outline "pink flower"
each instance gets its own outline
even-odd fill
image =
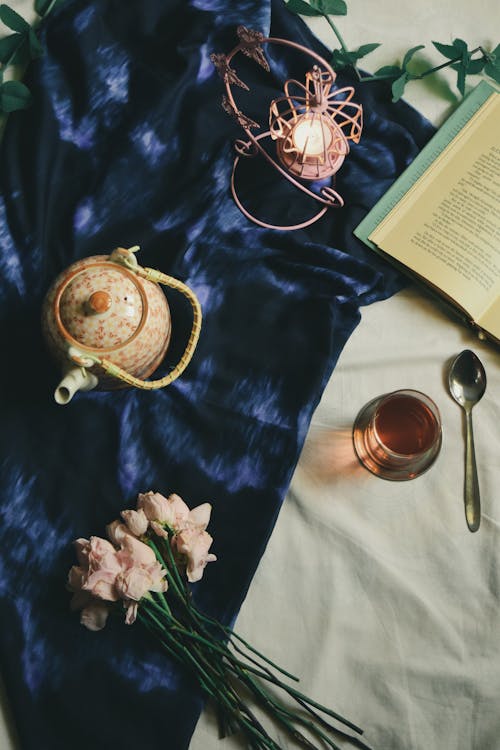
[[[77,538],[74,543],[76,553],[79,564],[86,567],[88,566],[88,559],[90,548],[90,544],[89,540],[82,538]]]
[[[121,568],[115,548],[107,540],[97,537],[91,537],[88,548],[83,556],[87,556],[87,569],[82,564],[81,571],[70,570],[71,579],[69,583],[74,586],[79,572],[81,573],[80,582],[80,590],[87,591],[94,596],[109,601],[116,601],[118,597],[114,588],[115,579]]]
[[[156,562],[156,557],[154,552],[150,546],[142,542],[133,536],[129,535],[124,538],[121,548],[117,554],[121,567],[123,568],[135,566],[143,566],[147,567]]]
[[[118,519],[107,526],[108,540],[93,536],[89,540],[81,538],[74,541],[78,563],[71,568],[68,575],[68,589],[73,592],[71,608],[81,610],[81,621],[89,630],[101,630],[105,625],[112,603],[122,600],[125,611],[125,622],[130,625],[136,620],[139,601],[149,596],[149,592],[165,593],[168,587],[167,571],[163,567],[152,547],[143,540],[149,528],[158,536],[170,542],[175,555],[185,569],[188,582],[200,581],[206,564],[217,559],[209,551],[213,539],[206,531],[211,515],[211,504],[205,503],[191,510],[178,495],[172,494],[167,498],[153,491],[139,495],[137,510],[125,510],[121,512],[123,523]]]
[[[152,580],[146,568],[132,567],[117,575],[116,586],[121,598],[126,600],[130,599],[134,601],[139,602],[148,591]]]
[[[150,492],[139,494],[138,497],[137,508],[142,509],[149,521],[158,521],[164,523],[168,521],[170,516],[168,502],[166,498],[159,493]]]
[[[167,590],[168,584],[164,577],[165,571],[157,560],[154,551],[146,544],[130,534],[124,534],[122,540],[122,545],[117,554],[121,569],[115,580],[116,589],[120,597],[126,600],[140,601],[149,591],[163,592]]]
[[[192,525],[203,532],[207,528],[210,518],[212,507],[210,503],[204,503],[190,510],[188,520],[188,525]]]
[[[217,560],[215,555],[208,552],[213,540],[211,536],[205,531],[201,531],[196,528],[192,527],[183,529],[173,537],[172,542],[174,549],[186,558],[186,574],[189,582],[194,582],[199,581],[202,577],[204,569],[207,563]]]
[[[159,563],[155,563],[146,567],[134,566],[124,570],[117,576],[116,583],[116,587],[121,597],[126,600],[131,600],[139,602],[149,591],[162,592],[166,591],[168,584],[164,577],[165,572]]]
[[[90,547],[88,553],[88,567],[91,572],[99,570],[105,570],[118,572],[120,566],[117,560],[115,547],[108,541],[102,538],[94,536],[90,538]]]
[[[119,597],[115,588],[116,573],[112,573],[108,571],[97,571],[89,576],[82,586],[82,590],[87,591],[93,596],[103,600],[112,601],[117,601]]]
[[[138,510],[123,510],[120,514],[124,520],[130,532],[137,537],[144,535],[146,533],[148,526],[148,520],[142,508]]]
[[[116,520],[107,526],[107,533],[110,538],[120,549],[117,554],[121,565],[123,565],[123,553],[126,549],[134,558],[134,562],[141,565],[148,565],[156,560],[155,552],[146,544],[138,539],[125,524],[123,524]]]
[[[108,537],[112,543],[118,546],[122,545],[126,537],[133,537],[133,535],[127,526],[118,519],[111,523],[106,526],[106,532]]]
[[[84,580],[85,580],[86,572],[84,568],[80,566],[72,566],[69,572],[68,577],[68,586],[69,590],[73,592],[77,592],[81,590]]]
[[[73,566],[68,577],[68,588],[74,592],[70,605],[71,611],[77,611],[81,610],[80,623],[90,630],[95,631],[102,629],[105,625],[109,612],[110,604],[94,597],[87,591],[81,589],[84,571],[82,567]]]
[[[169,533],[167,529],[159,522],[155,521],[151,521],[149,525],[152,530],[158,537],[167,539],[169,537]]]
[[[189,508],[177,494],[171,494],[167,499],[162,494],[151,492],[138,495],[138,508],[142,508],[150,523],[155,522],[173,529],[177,529],[181,527],[189,517]]]
[[[80,623],[88,629],[92,631],[98,631],[104,628],[109,614],[109,606],[104,602],[94,600],[89,604],[83,608],[80,617]]]
[[[130,602],[124,602],[124,606],[126,610],[125,623],[129,625],[133,624],[136,620],[138,608],[138,602],[128,601]]]
[[[168,588],[168,581],[164,577],[166,571],[162,567],[157,561],[155,565],[148,568],[148,572],[151,578],[151,584],[148,590],[159,593],[164,593]]]
[[[168,496],[168,500],[170,511],[173,517],[170,526],[175,529],[182,527],[184,523],[188,520],[190,512],[189,508],[179,495],[174,493]]]

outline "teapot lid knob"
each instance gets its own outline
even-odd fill
[[[106,291],[97,290],[91,294],[87,301],[87,305],[90,312],[94,314],[100,314],[106,312],[110,308],[112,300],[110,294]]]

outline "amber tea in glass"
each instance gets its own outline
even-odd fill
[[[365,406],[358,415],[354,424],[353,437],[355,451],[361,463],[373,473],[380,477],[395,480],[408,480],[420,475],[433,463],[439,452],[441,444],[441,420],[437,406],[429,397],[418,391],[408,389],[398,391],[378,397]]]

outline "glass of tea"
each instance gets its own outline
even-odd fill
[[[442,438],[441,419],[437,406],[429,397],[419,391],[407,389],[397,391],[378,397],[367,404],[359,413],[354,423],[353,434],[354,448],[361,463],[374,474],[382,478],[401,481],[415,478],[428,469],[436,458],[440,450]]]

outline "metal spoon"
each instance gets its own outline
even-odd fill
[[[465,513],[468,526],[471,532],[476,532],[480,524],[480,497],[475,456],[471,409],[482,397],[486,388],[486,375],[483,365],[477,356],[471,350],[464,350],[454,359],[449,372],[449,385],[450,393],[458,404],[463,408],[466,418],[465,476],[464,487],[464,493]]]

